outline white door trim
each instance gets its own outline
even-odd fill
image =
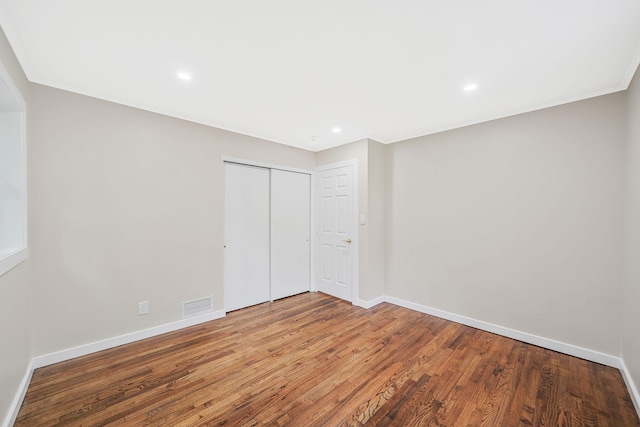
[[[310,207],[310,246],[310,292],[318,292],[315,279],[316,275],[316,233],[314,232],[316,228],[316,204],[315,200],[316,196],[316,176],[315,172],[311,172]]]
[[[220,159],[224,162],[241,164],[245,165],[259,167],[271,169],[276,169],[286,171],[302,173],[313,175],[315,171],[309,170],[273,164],[263,162],[259,162],[251,160],[226,156],[222,155]]]
[[[352,270],[353,274],[352,281],[352,290],[351,303],[357,306],[359,291],[359,260],[359,224],[358,220],[360,212],[358,202],[359,197],[358,162],[357,158],[323,165],[316,167],[315,171],[320,172],[347,166],[351,166],[353,174],[353,192],[352,221],[353,239],[356,244],[352,246]],[[315,228],[314,237],[314,249],[318,231],[318,224],[316,218],[311,217]],[[316,291],[318,287],[316,271],[313,269],[314,277],[313,283]],[[312,193],[312,198],[314,201],[316,197],[314,176],[311,177],[314,184],[314,190]],[[311,208],[315,210],[315,206]]]

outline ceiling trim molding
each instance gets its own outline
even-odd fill
[[[620,84],[607,89],[592,92],[574,97],[567,98],[556,101],[540,104],[536,106],[514,110],[511,112],[489,116],[475,121],[463,122],[449,126],[443,127],[433,131],[428,131],[412,136],[406,137],[390,142],[381,142],[384,144],[393,144],[426,136],[458,129],[470,126],[477,125],[497,120],[503,119],[554,107],[560,106],[590,99],[626,90],[629,85]]]
[[[371,139],[386,145],[414,139],[475,125],[489,122],[545,109],[585,100],[614,93],[628,89],[629,83],[617,85],[610,88],[542,104],[532,107],[515,110],[502,114],[487,116],[478,120],[460,123],[419,133],[413,136],[407,136],[397,140],[389,141],[373,136],[363,136],[341,143],[324,147],[313,148],[277,141],[243,131],[217,125],[217,124],[191,118],[149,107],[140,104],[136,104],[114,98],[89,93],[75,89],[69,88],[54,84],[43,79],[31,80],[31,82],[48,87],[87,97],[112,103],[119,105],[192,123],[224,131],[255,138],[265,142],[269,142],[283,145],[312,152],[318,152],[348,144],[366,139]]]
[[[622,84],[625,90],[628,88],[635,74],[640,66],[640,45],[638,45],[633,56],[631,61],[624,76]]]
[[[90,92],[58,85],[50,82],[45,79],[32,79],[32,83],[86,97],[111,103],[126,107],[132,108],[150,113],[157,114],[168,117],[224,131],[255,138],[265,142],[269,142],[310,151],[315,151],[306,147],[286,143],[249,133],[245,131],[241,131],[200,120],[161,110],[146,106],[142,104],[133,103],[119,99],[116,97],[112,97],[90,93]]]

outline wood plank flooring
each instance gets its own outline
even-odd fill
[[[15,426],[104,426],[108,425],[209,426],[223,425],[360,426],[640,426],[620,371],[385,303],[367,311],[324,294],[307,293],[229,313],[226,318],[35,370]]]

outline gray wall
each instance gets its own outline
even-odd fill
[[[29,104],[30,260],[0,278],[0,338],[4,344],[0,374],[0,417],[6,412],[32,357],[179,320],[181,301],[212,294],[216,308],[222,308],[223,186],[222,155],[306,169],[357,157],[359,164],[359,210],[369,218],[366,226],[360,226],[360,298],[366,301],[385,294],[469,317],[614,355],[623,355],[637,385],[640,381],[640,340],[635,325],[640,324],[640,270],[636,261],[640,256],[640,86],[637,76],[629,93],[614,94],[385,146],[370,140],[313,153],[42,86],[28,84],[3,35],[0,35],[0,61],[8,68]],[[151,312],[146,316],[137,316],[137,301],[150,300]]]
[[[623,357],[637,388],[640,386],[640,231],[640,72],[636,72],[636,75],[627,94],[628,98],[628,142],[626,154],[626,192],[625,251],[625,270],[624,292],[621,296],[624,302],[623,329]]]
[[[30,164],[29,168],[34,309],[34,353],[40,355],[179,320],[181,316],[181,301],[213,295],[215,309],[223,308],[223,178],[222,155],[311,170],[316,166],[314,153],[35,84],[32,88],[33,103],[30,112]],[[151,312],[143,317],[137,314],[138,301],[149,300]]]
[[[387,151],[389,147],[369,139],[368,146],[368,176],[369,180],[368,191],[368,226],[369,230],[368,267],[368,281],[366,285],[367,291],[363,300],[371,300],[385,294],[386,265],[386,244],[387,234],[386,223],[387,201]]]
[[[625,137],[625,93],[618,93],[402,142],[390,145],[388,259],[386,293],[391,296],[547,338],[617,356],[621,355],[623,172],[623,153]]]
[[[32,356],[31,345],[31,314],[30,261],[26,261],[0,277],[0,340],[2,344],[0,370],[0,423],[4,420],[19,385],[26,372]],[[0,29],[0,61],[11,77],[29,107],[29,85],[3,33]]]

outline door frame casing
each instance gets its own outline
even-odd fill
[[[240,158],[232,157],[223,155],[220,157],[224,171],[224,163],[233,163],[243,165],[300,173],[310,174],[310,227],[309,233],[310,241],[310,258],[309,269],[310,281],[309,286],[311,292],[317,292],[317,287],[314,279],[315,275],[316,254],[315,251],[316,242],[315,227],[316,216],[315,209],[315,171],[305,169],[297,168]],[[223,172],[222,184],[224,189],[225,183],[225,178]],[[223,284],[223,295],[224,293],[224,282]],[[270,291],[270,301],[271,299],[271,289]],[[226,225],[226,217],[224,220]]]
[[[360,214],[358,200],[359,189],[358,184],[358,159],[351,159],[318,166],[316,166],[315,173],[338,168],[351,166],[353,178],[352,187],[353,198],[352,203],[352,233],[355,244],[351,246],[352,254],[352,281],[351,304],[357,305],[359,294],[359,223],[358,219]],[[312,219],[314,226],[314,257],[316,252],[315,244],[318,240],[318,226],[317,215]],[[314,186],[311,197],[315,200],[318,194],[315,185],[315,179],[312,179]],[[317,280],[318,282],[317,272],[314,268],[314,286],[317,291],[318,288]]]

